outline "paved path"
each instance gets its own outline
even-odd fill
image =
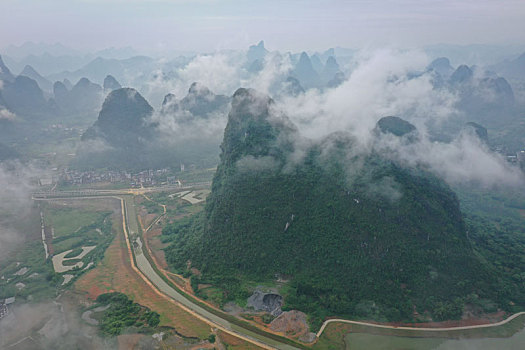
[[[330,319],[324,322],[321,328],[317,334],[317,337],[320,337],[327,325],[331,323],[344,323],[351,324],[360,325],[379,328],[385,329],[408,330],[418,331],[433,332],[455,331],[462,330],[467,330],[485,328],[495,327],[503,325],[522,315],[525,315],[525,312],[520,312],[510,316],[506,319],[496,323],[484,324],[480,325],[464,326],[453,327],[433,328],[415,327],[391,326],[371,323],[341,319]]]
[[[290,345],[284,344],[272,339],[250,331],[234,324],[210,312],[189,300],[168,284],[157,274],[144,254],[142,244],[139,239],[138,248],[134,248],[136,263],[136,267],[133,257],[130,243],[132,238],[138,238],[138,223],[133,200],[131,196],[106,195],[106,191],[100,191],[92,190],[89,196],[76,197],[70,193],[70,196],[76,198],[110,197],[120,199],[123,222],[123,228],[133,269],[157,292],[162,295],[167,296],[176,301],[184,309],[196,317],[213,326],[263,348],[270,349],[284,349],[288,350],[297,348]],[[476,329],[495,327],[503,325],[524,314],[525,312],[519,312],[502,321],[496,323],[470,326],[466,326],[439,328],[401,327],[392,326],[356,321],[341,319],[330,319],[324,322],[317,335],[318,339],[322,334],[329,323],[345,323],[387,329],[410,330],[414,331],[437,332]],[[46,194],[40,192],[38,197],[34,195],[34,199],[42,200],[46,200]],[[133,194],[125,189],[119,193]],[[48,193],[47,195],[54,196],[57,192],[53,194]]]
[[[135,209],[135,205],[132,196],[126,196],[106,195],[106,192],[98,195],[80,196],[69,195],[69,198],[82,199],[107,198],[114,198],[120,200],[122,215],[122,224],[131,263],[133,270],[158,294],[167,298],[189,313],[213,327],[253,344],[261,348],[270,350],[275,349],[292,350],[298,348],[261,335],[234,324],[210,312],[189,300],[168,284],[161,278],[153,268],[143,252],[138,229],[138,222]],[[56,196],[53,194],[48,198],[42,193],[37,196],[32,197],[36,200],[51,200],[59,198],[65,198],[65,196]],[[138,244],[132,246],[133,241]]]

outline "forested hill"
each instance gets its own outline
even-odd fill
[[[285,117],[273,111],[271,99],[252,90],[239,89],[233,97],[231,110],[222,145],[222,154],[204,214],[194,218],[192,225],[172,229],[168,232],[176,236],[166,253],[171,265],[184,269],[188,260],[206,276],[214,276],[215,281],[235,279],[239,275],[255,279],[272,278],[277,274],[290,277],[292,289],[285,297],[285,306],[308,312],[315,323],[327,316],[365,317],[381,320],[412,319],[414,311],[431,315],[435,320],[460,317],[465,300],[474,295],[504,304],[509,302],[495,284],[497,279],[489,266],[481,262],[471,247],[456,195],[443,181],[421,169],[407,168],[378,153],[357,152],[354,140],[344,133],[332,134],[320,143],[302,141],[294,125]],[[390,118],[380,130],[414,130],[403,122]],[[405,137],[403,132],[395,132],[396,137]]]
[[[152,137],[154,130],[154,125],[147,125],[147,118],[153,113],[153,109],[149,104],[135,89],[127,88],[122,88],[113,91],[109,94],[103,104],[97,120],[82,136],[82,140],[87,140],[99,138],[104,140],[114,147],[121,148],[135,148],[146,140]]]

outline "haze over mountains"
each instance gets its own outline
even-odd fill
[[[96,58],[81,67],[45,76],[31,65],[26,65],[17,77],[2,60],[0,64],[3,87],[0,100],[3,115],[22,120],[50,120],[58,116],[67,120],[81,120],[86,127],[94,122],[107,95],[123,86],[132,87],[150,103],[157,112],[152,116],[162,132],[178,130],[180,139],[180,123],[189,122],[196,116],[207,118],[213,114],[216,122],[211,124],[217,130],[224,126],[230,97],[238,86],[253,87],[274,97],[277,102],[287,104],[290,98],[298,103],[309,96],[336,96],[329,90],[346,91],[346,87],[338,88],[352,80],[360,69],[379,57],[360,59],[355,50],[331,49],[309,55],[305,52],[284,54],[266,49],[262,41],[243,52],[219,52],[212,54],[173,58],[161,60],[144,56],[124,58]],[[522,129],[524,86],[519,74],[512,74],[520,68],[521,57],[485,67],[463,64],[454,67],[447,57],[439,57],[423,66],[409,68],[405,76],[391,75],[389,83],[418,84],[429,78],[435,95],[445,99],[443,107],[450,106],[447,118],[424,118],[425,128],[437,139],[450,141],[467,121],[475,122],[500,136],[493,139],[505,152],[517,152],[523,139],[510,124]],[[375,72],[370,71],[356,79],[373,81]],[[11,128],[21,128],[20,124],[11,124]],[[106,57],[118,57],[107,51]],[[122,50],[123,56],[131,50]],[[35,53],[44,54],[40,48]]]
[[[51,185],[84,188],[101,179],[116,187],[115,177],[137,187],[157,184],[154,179],[132,178],[132,174],[163,174],[160,183],[176,186],[193,174],[214,174],[210,193],[203,204],[185,212],[192,217],[183,219],[168,210],[162,220],[162,251],[171,270],[188,277],[196,296],[203,297],[199,285],[214,288],[218,308],[244,308],[243,303],[264,280],[285,287],[274,291],[282,304],[272,316],[304,312],[305,340],[312,341],[312,335],[329,316],[380,321],[420,322],[448,320],[464,317],[482,317],[491,312],[516,312],[525,307],[521,260],[501,253],[501,246],[523,247],[521,238],[507,241],[494,236],[518,222],[492,219],[483,205],[471,199],[479,192],[490,193],[489,201],[504,201],[504,208],[525,208],[518,194],[504,195],[497,191],[519,192],[525,183],[525,160],[519,157],[525,146],[525,80],[520,77],[521,58],[510,55],[509,59],[482,66],[468,61],[459,63],[444,55],[429,56],[419,50],[347,50],[335,48],[317,52],[280,52],[267,49],[263,40],[242,50],[164,58],[130,55],[91,58],[61,71],[43,72],[31,63],[14,70],[0,57],[0,165],[30,168],[34,162],[51,173]],[[16,58],[21,62],[50,59],[48,54]],[[205,185],[211,178],[197,175],[195,181]],[[174,195],[167,200],[178,203]]]
[[[525,28],[525,2],[517,0],[439,1],[306,1],[27,0],[0,0],[0,313],[0,349],[19,349],[267,349],[490,349],[525,348]]]

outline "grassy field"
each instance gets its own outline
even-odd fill
[[[141,201],[141,203],[148,212],[158,214],[162,213],[162,207],[158,204],[162,204],[166,205],[167,215],[170,218],[178,218],[198,212],[204,208],[205,202],[203,202],[196,204],[192,204],[187,201],[182,199],[178,194],[178,192],[162,192],[147,194],[151,201]]]
[[[440,332],[433,332],[393,329],[385,329],[367,326],[338,323],[329,323],[313,349],[344,349],[345,347],[353,349],[390,349],[394,348],[405,349],[433,349],[450,339],[461,339],[462,344],[458,344],[458,349],[469,348],[477,348],[487,340],[491,338],[491,344],[501,344],[505,348],[504,344],[515,341],[510,338],[517,338],[525,340],[525,332],[523,328],[525,324],[525,314],[502,326],[486,328]],[[452,349],[457,347],[445,347]]]
[[[118,220],[114,220],[114,227],[119,233],[108,248],[104,257],[99,265],[80,278],[75,284],[75,290],[85,295],[90,299],[94,299],[100,294],[112,291],[122,292],[139,304],[158,312],[160,316],[160,326],[167,326],[175,328],[177,332],[186,337],[205,339],[210,335],[210,327],[205,323],[197,319],[164,297],[156,293],[132,270],[125,240]]]
[[[68,260],[64,265],[69,267],[78,263],[80,267],[66,272],[76,278],[85,272],[85,268],[90,264],[90,266],[96,265],[99,260],[102,259],[104,252],[111,242],[113,238],[112,222],[111,217],[112,213],[118,212],[119,205],[117,199],[102,198],[92,200],[78,199],[48,201],[41,204],[45,225],[53,229],[54,237],[49,244],[54,255],[70,250],[77,251],[83,247],[90,246],[97,247],[84,256],[77,259]],[[71,257],[78,256],[71,252]]]
[[[176,174],[177,178],[184,182],[207,182],[212,181],[214,175],[216,170],[216,168],[210,168],[208,169],[198,169],[189,171],[181,172],[180,172]]]
[[[57,254],[72,249],[76,251],[83,246],[97,246],[84,257],[77,259],[67,260],[66,265],[74,265],[81,262],[82,267],[66,272],[73,280],[85,272],[86,267],[96,265],[103,255],[105,250],[112,240],[111,213],[118,208],[117,201],[109,199],[97,199],[93,201],[73,200],[62,200],[37,203],[33,214],[35,223],[28,232],[25,242],[12,251],[0,264],[0,282],[0,298],[5,297],[16,296],[18,300],[38,301],[55,297],[63,289],[70,285],[71,279],[66,279],[65,274],[56,273],[51,262],[51,256],[46,260],[44,248],[41,238],[41,228],[39,223],[40,219],[40,209],[44,214],[44,221],[47,225],[46,230],[49,234],[46,240],[51,253]],[[56,238],[51,239],[52,227]]]
[[[25,243],[16,253],[13,261],[4,264],[0,266],[0,277],[4,277],[0,282],[0,299],[7,297],[16,296],[18,300],[24,300],[31,299],[34,301],[41,301],[55,296],[59,281],[53,281],[54,273],[50,261],[46,261],[42,243],[36,240]],[[27,269],[25,273],[18,275],[15,273],[23,271]],[[16,287],[20,283],[26,286],[22,288]]]
[[[47,226],[46,231],[52,232],[51,227],[54,228],[55,238],[48,241],[48,247],[56,254],[72,249],[77,250],[84,246],[96,246],[96,248],[80,259],[67,260],[66,265],[73,265],[82,261],[82,268],[69,271],[65,274],[73,275],[73,280],[85,272],[88,264],[95,265],[102,257],[113,236],[111,228],[111,213],[118,208],[116,200],[107,199],[98,199],[93,201],[73,200],[62,200],[47,202],[38,202],[33,214],[35,225],[30,226],[31,230],[27,234],[26,241],[11,252],[8,257],[5,257],[0,265],[0,282],[0,298],[14,296],[19,300],[39,301],[54,297],[63,289],[68,287],[69,283],[64,283],[65,279],[64,275],[55,272],[50,257],[46,260],[44,248],[41,238],[41,229],[38,223],[41,209],[44,214],[44,220]]]
[[[15,296],[21,301],[29,299],[40,301],[55,296],[55,285],[51,279],[54,273],[50,262],[46,262],[44,250],[41,241],[40,218],[40,211],[36,204],[31,207],[29,211],[23,215],[16,217],[9,217],[2,220],[3,228],[13,232],[19,237],[17,244],[11,245],[9,251],[4,251],[0,257],[0,299]]]
[[[55,235],[56,238],[67,235],[71,235],[79,230],[83,227],[91,225],[101,221],[106,215],[108,211],[93,211],[82,208],[61,207],[50,205],[48,205],[44,212],[46,224],[53,226]]]
[[[221,340],[226,345],[226,349],[252,350],[256,349],[260,349],[260,348],[251,343],[247,342],[243,340],[221,331],[218,331],[217,333]]]

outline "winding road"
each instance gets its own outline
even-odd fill
[[[92,190],[57,192],[38,192],[33,194],[33,200],[51,200],[63,198],[81,198],[88,199],[109,197],[120,200],[122,213],[122,223],[132,267],[141,278],[159,294],[172,300],[189,313],[207,323],[212,327],[219,329],[251,343],[265,349],[284,349],[288,350],[300,348],[259,334],[231,322],[211,312],[192,301],[170,285],[159,275],[145,255],[138,224],[133,195],[169,190],[182,190],[194,187],[171,188],[161,187],[147,189],[113,190]],[[324,322],[317,334],[318,339],[330,323],[345,323],[385,329],[405,330],[431,332],[440,332],[486,328],[501,326],[524,314],[525,312],[519,312],[497,323],[468,326],[437,328],[407,327],[400,327],[364,322],[341,319],[329,319]],[[154,222],[159,220],[160,216]]]
[[[125,191],[111,191],[110,195],[106,190],[97,195],[97,191],[89,191],[89,195],[83,195],[86,191],[82,191],[83,193],[79,195],[68,193],[53,192],[46,193],[40,192],[33,195],[33,200],[52,200],[68,198],[81,199],[108,198],[114,198],[119,200],[121,204],[122,218],[122,225],[133,270],[158,294],[176,302],[181,308],[190,313],[195,317],[207,323],[212,327],[244,340],[264,349],[280,349],[287,350],[298,349],[298,347],[286,344],[244,328],[210,312],[187,298],[170,285],[157,273],[144,253],[133,199],[129,192]]]

